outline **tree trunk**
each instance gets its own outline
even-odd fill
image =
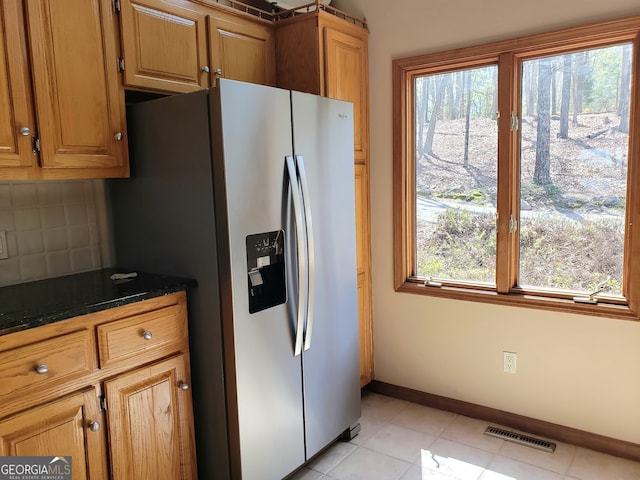
[[[574,127],[578,125],[577,115],[582,113],[583,108],[584,88],[586,77],[588,73],[588,51],[574,53],[576,60],[574,83],[573,123]]]
[[[464,70],[459,72],[460,79],[458,83],[458,94],[456,99],[457,103],[456,110],[460,116],[464,110],[464,103],[465,99],[464,90],[464,82],[465,76],[469,70]]]
[[[523,86],[524,90],[523,93],[525,101],[525,112],[522,114],[525,116],[531,116],[535,115],[535,91],[536,87],[535,82],[535,63],[532,63],[530,68],[525,69],[523,81]]]
[[[455,92],[456,82],[450,82],[445,93],[446,93],[446,106],[447,108],[446,113],[443,114],[443,119],[452,120],[458,118],[458,114],[456,111]],[[448,74],[451,75],[453,78],[453,74]]]
[[[543,58],[537,61],[539,67],[538,76],[538,117],[536,147],[536,156],[533,182],[540,185],[547,185],[551,184],[550,169],[550,108],[551,66],[551,62],[549,58]]]
[[[471,93],[471,71],[466,71],[465,76],[466,104],[465,132],[465,138],[464,161],[463,165],[466,169],[469,164],[469,140],[470,126],[471,106],[472,102]]]
[[[416,116],[415,120],[416,150],[417,155],[416,159],[420,159],[424,154],[424,128],[426,120],[426,115],[428,107],[428,94],[427,85],[430,80],[426,77],[421,77],[416,80],[415,90],[417,94],[416,99]]]
[[[557,113],[557,83],[556,79],[557,75],[556,74],[558,70],[555,60],[552,66],[551,92],[551,115],[556,117]]]
[[[622,70],[618,104],[618,112],[620,116],[620,123],[617,130],[624,133],[629,133],[629,117],[630,95],[631,69],[631,45],[624,45],[622,48]]]
[[[498,111],[498,91],[497,87],[498,81],[498,71],[497,67],[492,67],[492,83],[495,87],[493,89],[493,94],[490,114],[490,118],[497,119]]]
[[[437,118],[440,113],[446,89],[450,79],[449,74],[443,74],[441,75],[432,77],[437,84],[435,95],[435,101],[431,113],[428,127],[425,140],[424,151],[426,154],[433,155],[433,140]]]
[[[569,123],[569,114],[571,90],[572,60],[571,54],[565,54],[563,57],[562,84],[560,120],[559,138],[566,139],[568,138]]]

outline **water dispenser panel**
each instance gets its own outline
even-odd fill
[[[246,237],[249,313],[254,313],[285,303],[286,299],[285,267],[284,254],[284,231],[275,231],[250,235]]]

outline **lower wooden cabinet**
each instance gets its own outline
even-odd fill
[[[189,480],[197,478],[191,391],[185,292],[178,292],[12,334],[0,336],[0,378],[5,394],[0,396],[0,456],[72,456],[73,479],[146,479]]]
[[[98,407],[98,398],[95,389],[89,388],[47,404],[31,408],[21,413],[0,420],[0,456],[72,456],[71,467],[74,480],[87,479],[101,479],[108,478],[105,430],[103,416]]]
[[[193,440],[191,397],[187,375],[186,360],[182,355],[121,375],[104,383],[105,387],[110,443],[112,479],[139,479],[170,480],[195,478],[195,447]],[[148,455],[148,451],[155,452],[153,456]]]

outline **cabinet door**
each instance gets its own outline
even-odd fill
[[[270,26],[256,24],[250,21],[235,17],[224,18],[208,16],[211,54],[211,64],[213,73],[224,78],[266,85],[275,85],[275,44],[273,32]]]
[[[370,213],[368,166],[368,55],[366,37],[354,36],[326,25],[324,29],[325,95],[329,97],[352,102],[354,106],[354,156],[355,164],[356,220],[359,316],[360,338],[360,382],[362,387],[373,379],[373,351],[371,301]]]
[[[31,100],[30,87],[27,68],[27,58],[24,32],[21,27],[25,24],[22,15],[21,1],[16,0],[4,0],[0,5],[0,167],[25,167],[34,165],[36,158],[32,150],[32,141],[31,132],[35,132],[31,110]]]
[[[366,163],[368,153],[368,74],[367,45],[366,40],[344,33],[332,28],[325,27],[324,31],[325,49],[325,95],[331,98],[348,101],[354,103],[354,153],[356,163]]]
[[[36,110],[38,114],[38,120],[42,167],[90,168],[101,169],[122,167],[126,159],[126,149],[124,109],[124,92],[119,89],[115,45],[115,36],[110,0],[54,0],[33,0],[25,3],[31,55]],[[122,175],[122,169],[113,174],[104,173],[104,176]]]
[[[108,413],[112,477],[116,480],[143,479],[163,480],[191,479],[196,477],[193,418],[185,355],[180,355],[119,376],[105,383]]]
[[[205,15],[161,0],[121,0],[121,31],[122,45],[125,64],[124,81],[126,86],[171,92],[189,92],[209,87],[205,22]]]
[[[370,243],[369,192],[368,166],[355,164],[356,243],[357,259],[358,290],[360,345],[360,381],[362,387],[373,380],[373,350],[371,313],[371,301],[370,252],[369,247]]]
[[[96,389],[88,389],[78,393],[47,404],[29,409],[22,413],[0,420],[0,456],[49,456],[53,457],[72,456],[73,480],[94,479],[106,479],[108,475],[105,433],[101,414],[98,410]]]

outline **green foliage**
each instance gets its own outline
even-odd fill
[[[461,201],[482,203],[486,201],[487,197],[486,192],[482,189],[477,189],[470,192],[452,192],[434,193],[429,196],[436,198],[447,199]],[[422,194],[422,191],[417,191],[417,194]]]
[[[624,248],[624,237],[623,222],[612,219],[585,220],[580,222],[563,218],[551,218],[541,214],[522,220],[520,231],[520,279],[522,284],[542,287],[566,289],[581,291],[593,291],[597,285],[608,278],[607,289],[620,294],[620,280],[622,276],[622,259]]]
[[[605,291],[620,294],[621,288],[624,235],[622,222],[610,219],[577,221],[541,215],[537,215],[523,220],[520,232],[520,284],[539,287],[591,292],[602,282],[606,281]],[[448,208],[438,216],[437,222],[429,238],[419,242],[417,254],[417,275],[426,277],[447,278],[466,281],[495,282],[496,235],[495,216],[490,214],[479,214],[460,209]]]
[[[562,188],[556,184],[551,184],[541,185],[537,184],[530,178],[522,179],[521,188],[521,196],[531,202],[535,202],[536,204],[549,202],[549,200],[556,198],[562,194]]]
[[[591,63],[590,74],[585,81],[585,95],[583,107],[585,111],[596,112],[610,112],[616,110],[617,106],[620,81],[620,77],[622,69],[622,45],[593,50],[590,56]]]
[[[438,218],[435,231],[425,248],[418,251],[418,275],[425,276],[456,278],[477,281],[491,282],[495,280],[496,236],[495,216],[488,214],[478,214],[454,208],[447,208]]]

